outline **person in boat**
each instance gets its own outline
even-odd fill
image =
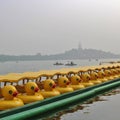
[[[63,65],[63,63],[56,62],[54,65]]]
[[[73,65],[75,64],[71,61],[71,63],[69,64]]]
[[[71,63],[64,64],[67,65],[71,65],[69,66],[76,65],[76,64],[72,62],[74,61],[69,62]]]
[[[55,64],[58,65],[60,63],[56,62]]]

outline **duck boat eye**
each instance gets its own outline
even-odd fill
[[[52,83],[49,83],[49,86],[52,86]]]
[[[12,90],[9,90],[9,94],[12,94]]]
[[[34,90],[34,87],[32,85],[31,89]]]
[[[66,83],[66,80],[64,80],[64,83]]]

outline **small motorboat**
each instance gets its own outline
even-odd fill
[[[75,64],[75,63],[71,61],[69,64],[69,62],[66,64],[64,65],[69,66],[74,66],[78,64]]]

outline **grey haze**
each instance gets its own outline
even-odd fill
[[[81,43],[83,48],[91,48],[100,50],[109,51],[115,53],[120,54],[120,46],[119,48],[120,40],[120,0],[0,0],[0,54],[20,55],[25,54],[34,54],[38,53],[45,54],[52,54],[61,53],[67,50],[78,47],[79,42]]]

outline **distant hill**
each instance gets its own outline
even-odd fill
[[[59,59],[57,60],[62,59],[64,60],[65,59],[96,59],[111,58],[120,58],[120,55],[117,55],[110,52],[100,51],[102,50],[88,49],[73,49],[68,51],[67,51],[64,53],[53,55],[48,56],[49,59]]]
[[[63,53],[52,55],[43,55],[39,54],[33,55],[22,55],[18,56],[12,55],[0,55],[0,61],[23,61],[38,60],[59,60],[74,59],[101,59],[106,58],[104,59],[111,58],[120,58],[120,55],[114,54],[110,52],[106,52],[101,50],[91,49],[84,49],[80,48],[82,49],[74,49],[67,51]]]

